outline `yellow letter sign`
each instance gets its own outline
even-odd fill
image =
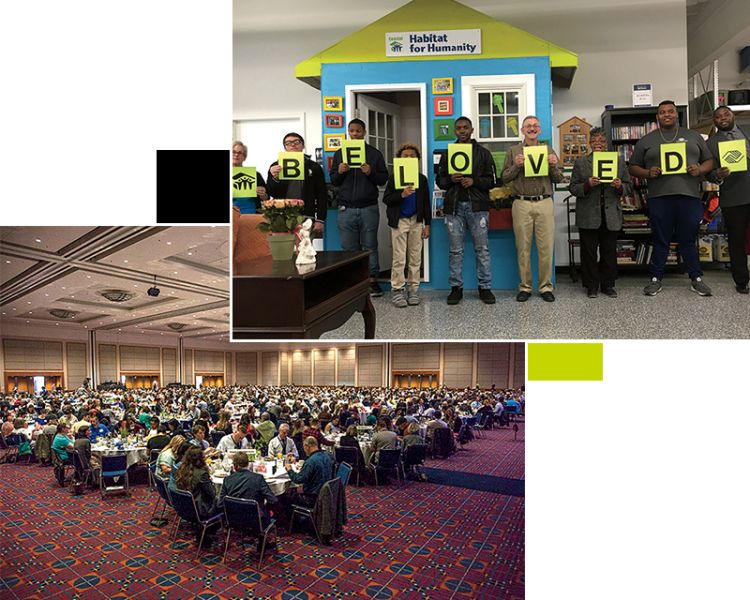
[[[685,142],[679,142],[677,143],[661,144],[660,148],[661,156],[661,167],[663,175],[682,174],[687,173],[687,167],[686,146]]]
[[[393,158],[394,185],[396,189],[403,189],[407,187],[412,187],[416,189],[419,187],[419,174],[418,159],[414,158]]]
[[[593,152],[593,176],[604,183],[611,183],[617,178],[618,168],[618,152]]]
[[[233,198],[240,198],[257,197],[256,190],[257,180],[255,167],[233,167],[232,178],[232,192]]]
[[[304,180],[304,153],[300,152],[280,152],[278,162],[281,168],[278,175],[279,180]]]
[[[457,174],[471,175],[472,171],[472,144],[448,143],[448,173],[450,174],[459,173]]]
[[[549,171],[548,158],[548,150],[545,144],[540,146],[524,146],[523,150],[525,159],[524,164],[524,175],[527,177],[548,176]]]
[[[730,172],[747,171],[747,152],[745,139],[741,140],[723,141],[718,143],[719,156],[721,167],[727,168]]]

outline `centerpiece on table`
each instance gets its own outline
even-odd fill
[[[264,221],[258,224],[258,229],[263,232],[268,233],[268,241],[273,260],[278,261],[291,260],[294,254],[295,233],[306,218],[300,214],[305,204],[303,200],[289,199],[275,199],[261,202],[261,211]]]

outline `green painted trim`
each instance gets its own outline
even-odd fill
[[[320,77],[322,64],[344,63],[421,61],[428,60],[472,60],[494,58],[521,58],[543,56],[549,56],[551,68],[578,68],[578,59],[576,54],[522,30],[465,6],[454,0],[411,0],[413,1],[334,44],[328,48],[296,65],[295,76],[300,79]],[[482,55],[410,57],[385,57],[385,33],[396,31],[452,30],[450,29],[482,29]]]
[[[539,381],[603,381],[603,343],[528,343],[527,348],[528,379]]]

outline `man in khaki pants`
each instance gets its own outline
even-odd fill
[[[558,159],[554,151],[549,147],[548,158],[549,168],[547,176],[526,176],[524,168],[524,146],[536,146],[541,129],[537,116],[529,115],[524,119],[521,130],[524,136],[523,142],[508,149],[502,175],[503,184],[512,182],[515,199],[512,206],[513,225],[516,242],[520,280],[519,291],[515,299],[519,302],[525,302],[530,298],[532,287],[531,256],[532,240],[535,236],[539,262],[539,289],[542,299],[548,302],[555,301],[552,282],[553,268],[554,230],[553,183],[560,183],[563,178],[563,172],[558,166]]]

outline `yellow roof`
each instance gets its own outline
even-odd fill
[[[548,56],[552,71],[552,81],[554,85],[569,88],[578,64],[577,54],[452,0],[414,0],[343,39],[326,49],[296,65],[295,74],[297,78],[319,89],[322,64],[368,62],[394,62],[430,60],[465,60],[495,58],[518,58]],[[385,34],[390,32],[409,31],[450,30],[455,29],[482,29],[482,53],[478,55],[411,57],[385,57]]]

